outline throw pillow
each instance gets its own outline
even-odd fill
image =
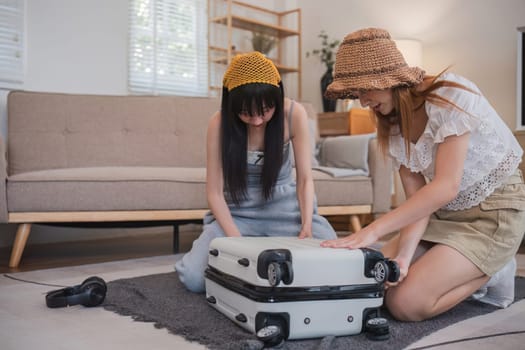
[[[369,140],[377,135],[374,133],[369,134],[351,135],[329,137],[325,138],[321,143],[319,156],[321,165],[327,167],[344,168],[348,169],[363,170],[367,175],[369,171],[368,162],[368,148]]]

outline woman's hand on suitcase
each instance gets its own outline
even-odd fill
[[[341,248],[345,248],[354,249],[368,247],[373,243],[377,241],[377,239],[373,231],[369,231],[365,228],[357,232],[343,238],[336,239],[332,240],[323,241],[321,244],[322,247]]]

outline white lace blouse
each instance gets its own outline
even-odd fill
[[[446,73],[440,79],[459,83],[478,93],[473,93],[460,88],[444,87],[437,89],[436,93],[459,106],[462,110],[449,106],[439,106],[426,101],[425,107],[428,117],[428,121],[424,132],[415,144],[411,144],[409,162],[406,155],[404,141],[400,134],[396,133],[390,137],[390,144],[389,151],[397,170],[402,164],[414,172],[421,172],[430,182],[434,178],[435,170],[435,156],[438,145],[448,136],[471,132],[470,141],[459,191],[456,198],[442,208],[448,210],[460,210],[469,208],[477,205],[487,197],[511,175],[515,172],[521,160],[523,151],[511,131],[475,85],[467,79],[451,73]]]

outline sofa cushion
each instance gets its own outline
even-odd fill
[[[137,210],[202,209],[208,208],[206,196],[206,168],[156,167],[91,167],[87,168],[57,169],[29,172],[10,176],[7,184],[8,210],[12,212],[65,211],[92,211]],[[372,200],[372,178],[362,176],[335,178],[323,172],[314,170],[313,174],[318,205],[322,206],[343,205],[363,205],[370,204]]]
[[[321,166],[349,169],[360,170],[364,175],[368,175],[369,171],[368,156],[369,139],[376,137],[376,133],[369,133],[371,134],[354,135],[350,135],[331,137],[326,138],[322,141],[320,151]]]
[[[8,208],[9,212],[58,211],[92,211],[131,210],[159,210],[208,208],[205,187],[206,172],[204,168],[160,167],[92,167],[88,168],[55,169],[22,173],[9,177],[7,188]]]
[[[142,166],[161,167],[166,166],[201,167],[206,165],[205,151],[207,122],[221,106],[218,98],[206,98],[171,96],[117,96],[83,95],[13,91],[8,95],[8,154],[10,175],[32,171],[62,168],[120,166]]]
[[[372,178],[365,176],[339,177],[334,177],[322,171],[317,170],[313,170],[313,174],[315,190],[319,206],[337,206],[360,205],[368,205],[373,203],[373,195]]]

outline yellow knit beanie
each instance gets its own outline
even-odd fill
[[[252,83],[263,83],[273,85],[278,87],[281,80],[280,74],[272,61],[259,52],[251,52],[249,53],[236,55],[232,60],[223,78],[223,86],[229,91],[239,86]]]

